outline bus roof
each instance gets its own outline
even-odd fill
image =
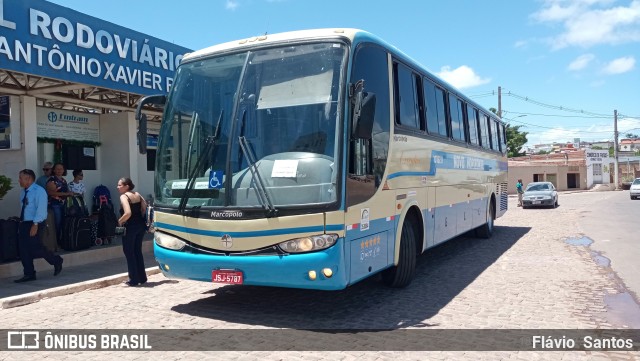
[[[187,62],[214,54],[271,44],[279,44],[301,40],[341,38],[346,39],[352,43],[356,41],[371,41],[379,44],[385,47],[393,53],[396,57],[410,65],[419,69],[432,79],[456,94],[468,102],[483,110],[488,115],[497,119],[504,124],[497,116],[469,98],[457,88],[447,82],[436,75],[420,63],[396,47],[369,32],[360,29],[352,28],[326,28],[324,29],[313,29],[261,35],[214,45],[185,55],[182,61]]]
[[[281,43],[289,41],[303,40],[316,38],[321,39],[341,37],[353,41],[357,33],[366,33],[360,29],[340,28],[332,28],[330,29],[313,29],[262,35],[228,42],[219,44],[196,51],[185,55],[182,61],[188,61],[193,59],[207,56],[215,53],[252,47],[258,45],[263,45],[275,43]]]

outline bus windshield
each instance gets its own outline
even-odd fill
[[[156,205],[168,207],[201,207],[268,208],[332,203],[336,201],[337,166],[335,162],[339,147],[337,127],[339,116],[339,97],[346,55],[345,44],[332,42],[280,46],[209,57],[182,64],[179,68],[165,110],[157,152],[155,179]]]

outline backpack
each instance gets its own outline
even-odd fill
[[[107,204],[100,207],[98,212],[98,216],[97,237],[102,238],[107,238],[115,236],[115,229],[118,225],[118,220],[112,207],[112,206]]]
[[[65,215],[69,217],[86,217],[89,215],[83,199],[81,196],[72,196],[66,198],[65,203],[66,210],[65,211]]]
[[[113,205],[109,189],[101,184],[94,189],[93,198],[93,208],[92,206],[93,213],[96,213],[101,207],[105,205],[109,205],[113,210]]]

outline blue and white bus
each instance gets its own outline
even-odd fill
[[[138,106],[139,136],[146,137],[146,117],[143,111],[153,104],[165,106],[156,153],[154,255],[165,276],[217,283],[339,290],[380,272],[385,283],[393,287],[407,286],[415,275],[416,257],[431,247],[474,229],[479,237],[491,237],[495,220],[507,210],[507,171],[505,126],[498,118],[432,74],[414,60],[372,34],[356,29],[320,29],[261,36],[213,46],[184,56],[169,95],[145,97]],[[146,142],[140,141],[143,153]]]

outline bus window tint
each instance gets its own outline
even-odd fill
[[[480,133],[481,143],[483,147],[487,149],[491,149],[491,145],[490,142],[488,125],[489,117],[484,114],[481,114],[480,119]]]
[[[506,153],[507,151],[507,146],[506,141],[507,143],[506,136],[506,132],[504,124],[501,123],[500,126],[501,132],[500,130],[501,138],[501,148],[503,153]]]
[[[491,118],[490,123],[490,130],[492,146],[491,149],[499,151],[500,149],[498,139],[498,135],[497,122]]]
[[[447,136],[446,118],[444,104],[444,91],[438,87],[428,79],[424,79],[424,96],[426,100],[427,110],[427,128],[430,134],[445,136]]]
[[[416,78],[411,71],[411,70],[401,64],[395,64],[396,70],[396,82],[395,86],[396,92],[396,109],[397,107],[396,122],[401,125],[412,128],[420,129],[419,115],[417,97]]]
[[[469,138],[470,143],[475,145],[479,145],[478,128],[478,110],[471,105],[467,105],[468,122]]]
[[[463,141],[465,140],[463,121],[463,104],[461,100],[456,96],[450,93],[449,99],[451,119],[451,125],[452,137],[454,140]]]

